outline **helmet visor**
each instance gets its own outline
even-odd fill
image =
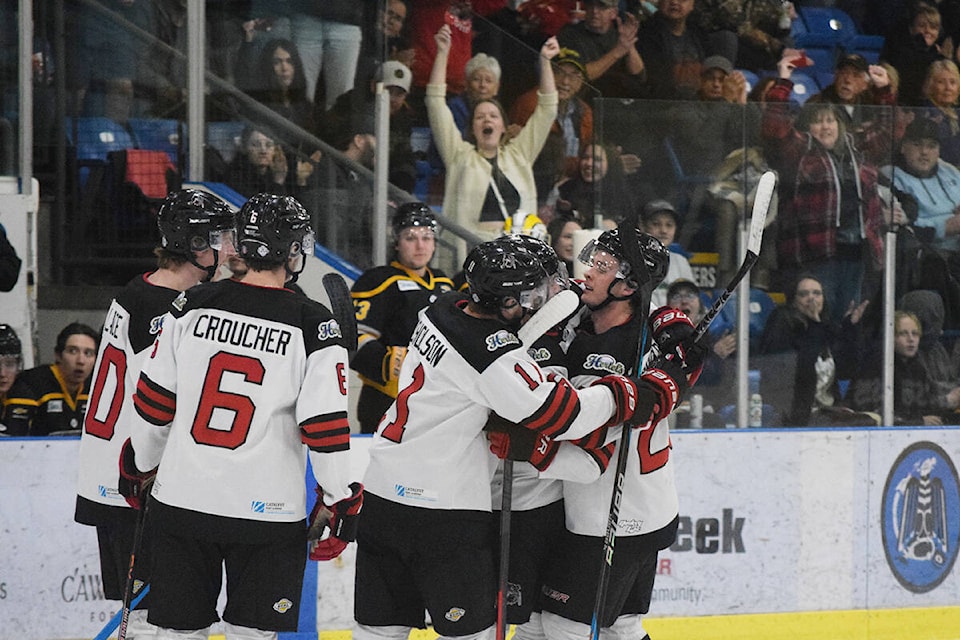
[[[543,279],[535,288],[521,291],[519,300],[521,307],[530,311],[534,311],[538,310],[558,291],[554,286],[552,275]]]
[[[596,239],[591,239],[581,250],[578,260],[589,268],[594,268],[598,272],[602,274],[612,270],[616,270],[616,277],[623,279],[628,277],[631,270],[628,263],[623,263],[612,254],[607,247],[601,244],[597,243]]]
[[[235,251],[237,244],[236,230],[232,229],[221,229],[211,230],[208,235],[208,244],[209,248],[219,251],[226,249]]]

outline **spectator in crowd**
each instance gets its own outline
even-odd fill
[[[692,270],[683,248],[675,242],[677,231],[680,225],[680,217],[675,207],[666,200],[655,200],[645,204],[643,212],[643,228],[645,232],[658,239],[669,251],[669,267],[666,274],[658,286],[653,291],[651,299],[651,309],[656,309],[668,304],[668,289],[670,284],[679,279],[694,281],[694,276]]]
[[[637,17],[630,13],[618,16],[618,0],[587,0],[583,3],[586,15],[582,21],[565,25],[556,36],[562,47],[579,52],[589,82],[596,87],[603,97],[640,97],[645,79],[643,58],[637,48],[639,23]]]
[[[374,433],[383,414],[398,395],[397,381],[412,333],[417,324],[419,311],[430,304],[441,294],[453,288],[453,283],[441,270],[431,270],[429,264],[434,254],[438,227],[435,214],[422,202],[409,202],[399,207],[391,223],[395,254],[390,264],[366,270],[354,283],[351,294],[354,302],[359,330],[359,349],[349,364],[359,375],[363,383],[357,408],[362,433]]]
[[[835,406],[840,400],[838,380],[849,379],[856,368],[856,352],[849,352],[856,342],[848,338],[854,333],[852,327],[859,322],[866,307],[866,301],[852,309],[843,319],[843,328],[837,323],[831,323],[824,288],[819,280],[810,274],[804,273],[798,277],[794,286],[788,290],[786,305],[776,308],[769,317],[762,336],[757,360],[761,374],[761,396],[778,411],[783,426],[802,426],[812,424],[816,419],[813,415],[818,410]]]
[[[679,99],[694,99],[700,87],[701,62],[711,53],[705,35],[689,18],[694,8],[694,0],[661,0],[658,11],[641,29],[638,35],[640,54],[645,63],[647,72],[647,94],[650,98],[666,100]]]
[[[907,194],[916,202],[917,214],[914,224],[917,229],[929,229],[927,233],[934,246],[946,252],[957,252],[960,242],[960,169],[941,159],[938,127],[934,122],[922,116],[914,119],[906,128],[895,165],[883,167],[880,172],[892,180],[894,187]]]
[[[735,70],[728,59],[718,54],[706,58],[701,66],[700,85],[696,101],[679,101],[664,111],[665,119],[663,130],[668,132],[668,140],[685,175],[705,177],[701,184],[678,184],[672,197],[686,203],[687,214],[681,241],[685,246],[711,251],[732,251],[735,246],[735,232],[728,219],[722,225],[717,218],[719,206],[708,195],[709,177],[713,176],[724,159],[733,151],[751,143],[751,138],[757,130],[758,119],[755,110],[743,110],[747,97],[747,82],[742,72]]]
[[[1,423],[6,426],[6,436],[42,436],[80,433],[88,398],[89,378],[95,362],[100,335],[93,328],[75,321],[63,328],[57,337],[55,348],[55,363],[22,371],[8,392]]]
[[[954,60],[936,60],[930,64],[923,87],[925,115],[937,125],[941,159],[954,165],[960,164],[960,115],[957,108],[960,97],[960,70]]]
[[[557,117],[552,127],[545,149],[538,158],[534,166],[534,175],[552,175],[553,181],[549,183],[548,189],[563,176],[572,177],[577,172],[579,151],[583,145],[593,138],[593,111],[581,95],[585,82],[586,70],[577,51],[562,48],[554,63],[554,71],[559,99]],[[517,99],[510,110],[510,135],[517,135],[537,107],[537,88],[532,88]],[[551,155],[545,151],[555,147],[559,153]],[[538,179],[538,193],[544,191],[539,187],[542,183]]]
[[[614,147],[596,141],[582,147],[579,158],[579,174],[558,184],[557,214],[571,214],[575,211],[588,227],[601,226],[613,229],[621,219],[627,218],[630,214],[639,212],[639,204],[636,196],[629,188],[623,171],[619,153]]]
[[[0,429],[4,428],[2,418],[4,413],[3,409],[6,403],[7,394],[22,368],[22,348],[20,340],[12,327],[6,324],[0,324]]]
[[[704,405],[713,407],[715,415],[723,407],[736,401],[734,390],[729,382],[735,377],[735,359],[729,357],[737,351],[737,337],[733,331],[728,329],[719,334],[709,331],[703,337],[707,351],[702,372],[697,381],[694,392],[704,396]],[[673,281],[668,288],[666,295],[667,305],[681,310],[686,314],[694,325],[698,324],[707,311],[703,301],[701,290],[695,282],[681,278]],[[721,426],[718,418],[711,421],[717,423],[712,426]],[[705,417],[704,426],[711,426]]]
[[[435,143],[446,168],[443,214],[486,239],[496,237],[503,229],[505,220],[518,212],[535,213],[539,208],[532,166],[546,140],[556,116],[557,96],[551,61],[560,51],[555,38],[547,39],[540,51],[540,92],[537,110],[516,138],[509,139],[506,135],[508,123],[504,109],[496,100],[485,100],[474,106],[469,141],[462,139],[445,101],[447,57],[451,44],[451,28],[444,24],[436,34],[437,53],[427,92],[426,104]]]
[[[793,2],[780,0],[745,0],[744,5],[744,20],[738,26],[738,47],[736,63],[737,68],[747,69],[758,73],[767,70],[775,70],[777,63],[782,56],[784,49],[793,47],[794,42],[791,34],[793,22],[800,19]]]
[[[453,115],[455,123],[465,140],[469,133],[474,107],[480,102],[488,100],[496,100],[498,96],[502,71],[498,60],[494,57],[482,52],[473,56],[467,63],[465,68],[466,84],[466,91],[462,94],[451,95],[447,101],[448,107]]]
[[[957,381],[960,377],[960,353],[960,342],[954,341],[952,345],[944,338],[945,308],[943,297],[936,291],[925,289],[917,289],[903,294],[897,303],[897,309],[912,313],[919,319],[922,333],[920,341],[920,355],[925,361],[927,368],[935,378],[940,379]]]
[[[911,15],[905,29],[890,37],[885,38],[880,58],[897,68],[900,80],[897,101],[901,106],[917,106],[923,103],[922,88],[930,66],[934,61],[944,59],[939,46],[941,35],[941,15],[936,6],[923,2],[918,2],[911,7]]]
[[[565,265],[568,274],[573,275],[573,262],[576,257],[574,253],[574,232],[583,229],[579,216],[562,214],[554,217],[547,226],[547,230],[551,245],[558,257]]]
[[[787,102],[792,85],[789,78],[793,65],[785,56],[781,63],[780,77],[768,93],[768,101],[764,111],[761,132],[766,156],[780,176],[780,192],[777,241],[781,286],[795,278],[800,272],[811,271],[826,290],[827,308],[843,310],[860,301],[865,278],[871,286],[882,265],[882,247],[881,228],[884,222],[884,205],[877,191],[877,169],[863,159],[846,127],[845,120],[839,115],[841,108],[829,102],[807,102],[794,122]]]
[[[417,97],[422,97],[434,67],[437,54],[435,34],[445,24],[450,27],[450,48],[446,53],[447,67],[445,75],[448,95],[458,95],[466,90],[466,63],[472,56],[472,40],[474,33],[472,22],[472,11],[483,11],[485,5],[490,4],[489,0],[471,3],[463,0],[418,0],[408,18],[410,38],[415,50],[414,64],[412,65],[414,93]]]
[[[409,9],[406,0],[386,0],[386,2],[364,3],[368,14],[376,11],[376,15],[364,19],[360,54],[358,58],[354,89],[366,88],[367,80],[375,75],[383,63],[392,60],[398,61],[408,68],[412,68],[415,51],[405,34],[405,25]],[[324,105],[317,104],[319,109]]]
[[[960,386],[955,379],[945,379],[934,374],[930,369],[921,354],[920,344],[923,334],[919,318],[912,312],[897,310],[895,314],[894,341],[894,424],[904,426],[920,425],[939,426],[946,424],[960,424],[960,414],[955,411],[960,405]],[[876,349],[870,350],[865,364],[857,377],[852,380],[848,397],[853,408],[878,413],[882,413],[884,388],[881,350],[878,344]]]
[[[237,69],[238,83],[248,94],[283,117],[307,131],[314,132],[313,106],[307,95],[307,82],[303,63],[296,45],[289,40],[279,39],[269,40],[259,51],[252,39],[248,39],[241,48]]]
[[[8,239],[5,228],[0,223],[0,291],[5,292],[11,291],[14,287],[19,277],[22,261],[17,254],[15,249]]]
[[[281,145],[263,128],[251,124],[246,126],[241,133],[240,148],[227,169],[226,183],[232,188],[246,197],[262,192],[285,193],[289,192],[288,177],[288,161]]]
[[[412,74],[409,68],[399,61],[389,60],[381,65],[362,88],[358,85],[339,97],[334,105],[322,119],[321,136],[331,145],[340,148],[349,132],[349,121],[360,113],[374,114],[377,84],[382,82],[389,95],[389,183],[407,191],[413,191],[416,179],[415,159],[410,142],[413,118],[412,111],[406,100],[411,84]]]
[[[809,98],[808,102],[838,105],[837,116],[842,119],[846,132],[853,135],[857,146],[867,159],[877,164],[888,163],[892,150],[892,108],[874,108],[880,106],[889,107],[896,103],[897,93],[892,83],[892,78],[884,65],[870,65],[862,55],[849,52],[838,59],[835,66],[833,82],[822,91]],[[790,77],[784,72],[794,70],[792,60],[796,57],[795,50],[788,50],[778,63],[778,73],[781,78]]]

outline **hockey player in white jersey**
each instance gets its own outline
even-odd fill
[[[475,246],[463,263],[469,290],[467,299],[457,292],[447,293],[421,312],[400,373],[398,397],[381,421],[370,448],[370,460],[364,480],[366,499],[358,536],[354,640],[406,638],[412,627],[425,627],[425,609],[441,637],[494,638],[496,579],[490,485],[497,462],[482,431],[491,412],[552,438],[572,439],[584,436],[606,424],[618,424],[634,415],[636,382],[620,376],[609,376],[579,393],[565,379],[548,377],[521,345],[516,333],[523,319],[536,311],[548,298],[549,280],[537,258],[506,237]]]
[[[201,285],[177,297],[163,323],[163,329],[141,373],[134,399],[137,418],[121,455],[121,474],[129,489],[142,490],[141,481],[159,465],[152,488],[150,512],[154,525],[154,561],[149,622],[160,627],[157,639],[206,638],[208,627],[219,619],[216,605],[225,566],[228,598],[223,615],[228,640],[275,639],[279,631],[296,631],[307,546],[304,478],[307,455],[331,515],[331,536],[312,546],[311,557],[335,558],[352,538],[363,497],[362,485],[348,482],[349,428],[347,421],[347,353],[338,323],[324,306],[284,287],[285,280],[301,271],[313,244],[308,214],[293,197],[258,193],[245,204],[239,214],[238,251],[249,269],[241,278]]]
[[[640,374],[642,393],[637,402],[643,403],[643,393],[655,392],[654,409],[643,421],[631,442],[621,497],[615,550],[603,610],[598,617],[599,627],[611,638],[647,639],[639,619],[649,608],[659,550],[668,547],[675,539],[679,516],[667,418],[697,374],[705,351],[693,342],[693,325],[680,311],[660,309],[648,320],[650,293],[665,275],[670,256],[657,239],[634,229],[637,246],[633,252],[623,250],[626,233],[620,228],[605,232],[585,246],[579,258],[589,267],[584,276],[582,301],[590,308],[590,317],[580,327],[566,354],[570,381],[579,388],[594,384],[601,376],[634,371],[640,357],[656,339],[665,355]],[[612,492],[616,476],[616,465],[610,465],[594,483],[564,481],[566,531],[553,563],[545,571],[542,599],[544,633],[551,640],[583,640],[590,637]]]
[[[170,193],[158,211],[157,220],[161,245],[156,249],[157,269],[132,279],[111,303],[104,322],[80,444],[80,466],[75,517],[78,523],[96,526],[99,545],[102,582],[105,598],[121,601],[127,576],[137,517],[136,511],[117,490],[119,475],[117,462],[123,442],[130,436],[131,415],[134,411],[132,397],[143,364],[160,329],[162,319],[179,293],[209,278],[220,263],[235,252],[236,216],[222,200],[206,192],[187,189]],[[130,615],[126,638],[152,637],[154,631],[146,621],[149,594]],[[148,535],[141,544],[133,577],[139,584],[149,583],[150,544]]]

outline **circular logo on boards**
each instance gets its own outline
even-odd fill
[[[932,442],[919,442],[908,447],[899,456],[889,472],[883,492],[881,524],[884,551],[890,569],[902,586],[914,593],[924,593],[936,588],[950,574],[958,552],[957,546],[960,541],[960,480],[953,462],[942,448]]]

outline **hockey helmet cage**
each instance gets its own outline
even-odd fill
[[[288,258],[313,253],[313,233],[310,223],[310,216],[300,202],[291,196],[266,193],[253,195],[243,206],[239,214],[238,252],[240,257],[275,265],[286,264]]]
[[[22,356],[22,345],[14,329],[9,324],[0,324],[0,356]]]
[[[428,228],[436,234],[438,231],[438,223],[435,213],[425,204],[421,202],[409,202],[401,205],[393,216],[392,227],[393,234],[395,241],[403,230],[410,227],[423,227]]]
[[[192,256],[193,252],[212,248],[218,251],[229,233],[231,243],[236,232],[236,215],[225,202],[216,196],[207,192],[195,189],[184,189],[169,194],[162,204],[157,215],[157,222],[161,237],[161,247],[169,252],[186,256]]]
[[[525,249],[512,238],[504,236],[478,245],[471,250],[464,263],[464,276],[469,288],[469,296],[476,304],[489,309],[500,309],[506,299],[513,298],[525,309],[536,310],[549,298],[550,292],[547,274],[536,255]]]
[[[604,231],[599,237],[588,242],[581,251],[577,259],[588,267],[594,265],[595,254],[599,251],[604,251],[619,261],[617,278],[627,280],[631,288],[638,289],[642,286],[652,282],[652,288],[658,285],[666,275],[669,265],[669,252],[658,239],[636,228],[637,254],[643,264],[633,265],[625,253],[620,227]]]

